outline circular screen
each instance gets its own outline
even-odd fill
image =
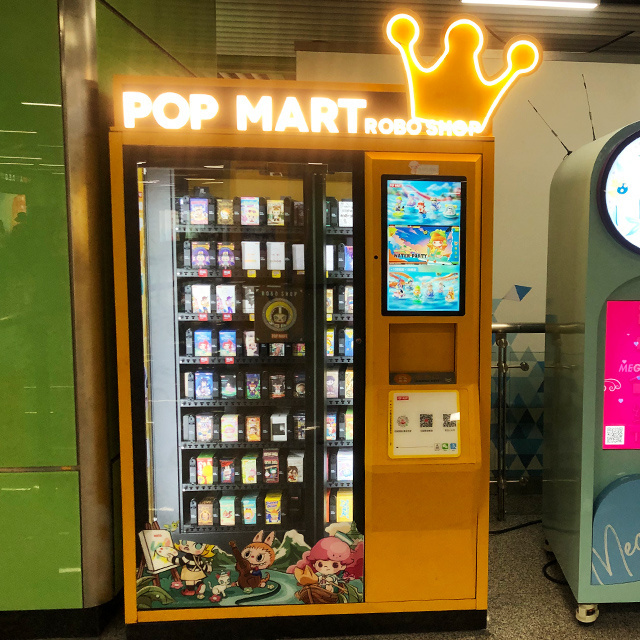
[[[636,252],[640,252],[640,137],[635,137],[619,151],[615,152],[605,168],[601,184],[604,190],[604,207],[601,207],[601,214],[606,225],[612,236],[624,246]]]

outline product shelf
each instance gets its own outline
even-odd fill
[[[303,447],[305,441],[301,440],[294,440],[290,441],[278,441],[224,442],[219,441],[205,442],[182,442],[180,448],[185,451],[206,450],[226,450],[241,449],[245,450],[258,449],[262,449],[298,447]]]
[[[288,407],[299,408],[304,406],[304,398],[283,398],[273,399],[266,398],[262,399],[230,399],[202,400],[180,399],[180,407],[265,407],[274,407],[280,409],[284,409]],[[343,401],[348,402],[352,404],[352,401]]]
[[[353,482],[349,481],[325,481],[325,488],[329,489],[346,488],[353,488]]]
[[[239,483],[222,483],[206,485],[202,485],[186,483],[182,483],[182,491],[187,492],[228,491],[232,492],[239,491],[256,491],[268,489],[282,489],[288,485],[295,485],[303,483],[290,483],[282,479],[277,483],[270,483],[260,482],[251,484]]]
[[[325,402],[327,406],[353,406],[353,399],[339,398],[335,399],[326,399]]]
[[[244,238],[253,235],[251,234],[267,235],[284,232],[288,235],[293,236],[298,235],[302,237],[306,229],[302,226],[284,225],[184,225],[180,224],[175,226],[176,233],[185,233],[196,234],[200,233],[213,234],[241,234]]]
[[[265,357],[257,356],[235,356],[229,357],[234,361],[230,362],[227,361],[228,357],[222,356],[181,356],[179,359],[181,365],[200,365],[204,364],[219,365],[251,365],[255,364],[274,365],[293,365],[297,364],[304,366],[304,357],[298,356],[269,356]]]

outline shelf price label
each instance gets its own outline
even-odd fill
[[[281,278],[281,271],[279,270],[273,270],[272,273],[272,278]]]
[[[206,313],[198,313],[198,320],[200,321],[204,321],[208,320],[208,314]]]
[[[209,364],[209,357],[200,357],[199,362],[201,364]]]
[[[234,357],[226,356],[225,359],[225,364],[234,364]]]
[[[228,321],[232,321],[232,314],[230,313],[224,313],[223,316],[222,320],[226,322]]]
[[[224,269],[222,272],[222,276],[225,277],[232,277],[232,271],[229,269]]]
[[[255,278],[257,277],[257,273],[255,269],[254,271],[253,269],[251,270],[247,270],[247,277],[250,278]]]
[[[256,321],[255,320],[255,315],[256,314],[253,313],[249,314],[249,320],[252,322]]]
[[[208,270],[206,269],[199,269],[198,272],[198,277],[207,277],[208,275]]]

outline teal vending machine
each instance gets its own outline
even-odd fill
[[[640,602],[640,121],[593,142],[566,157],[553,178],[550,197],[545,372],[545,460],[543,524],[547,540],[560,565],[578,603],[576,617],[582,622],[593,622],[598,616],[598,603]]]

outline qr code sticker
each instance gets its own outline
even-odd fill
[[[450,428],[454,428],[457,426],[457,422],[451,420],[451,415],[453,414],[443,414],[443,427],[446,429]]]
[[[420,430],[433,430],[433,414],[420,414]]]
[[[605,431],[605,445],[623,445],[624,443],[625,428],[624,424],[619,426],[606,426]]]

